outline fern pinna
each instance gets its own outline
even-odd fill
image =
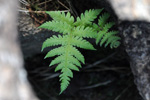
[[[97,32],[96,43],[97,45],[100,41],[100,46],[102,46],[105,42],[105,47],[109,45],[110,43],[110,48],[117,48],[120,44],[119,40],[122,38],[119,37],[115,35],[119,32],[117,31],[109,31],[110,28],[114,25],[116,24],[113,22],[107,22],[107,21],[110,16],[110,14],[108,13],[104,13],[103,15],[99,17],[98,21],[98,25],[95,24],[94,26],[98,33]]]
[[[66,89],[69,84],[70,78],[73,78],[73,74],[72,70],[79,71],[79,66],[81,69],[81,63],[79,62],[85,63],[84,57],[81,53],[77,48],[87,49],[91,50],[95,50],[95,49],[92,44],[85,39],[86,38],[92,38],[96,39],[96,43],[98,43],[100,40],[102,44],[106,41],[106,45],[110,44],[112,48],[114,46],[117,47],[118,45],[116,46],[116,42],[118,44],[119,41],[116,41],[120,38],[116,38],[118,37],[114,35],[117,34],[113,31],[108,33],[109,27],[110,29],[112,25],[108,23],[109,24],[105,24],[107,19],[103,17],[105,17],[105,15],[104,15],[101,17],[100,17],[98,25],[93,23],[94,19],[95,20],[102,10],[103,9],[97,9],[95,10],[91,10],[87,11],[79,17],[77,17],[76,22],[74,18],[69,12],[65,14],[66,13],[58,11],[55,11],[45,12],[50,15],[53,19],[52,21],[49,21],[41,25],[40,28],[43,28],[48,29],[59,33],[62,35],[54,35],[46,40],[43,44],[42,47],[42,51],[47,47],[55,46],[59,46],[54,49],[50,51],[46,54],[45,58],[57,56],[54,60],[51,61],[50,66],[57,64],[57,66],[55,69],[55,71],[57,71],[61,70],[60,79],[61,83],[60,94]],[[101,35],[100,33],[102,32],[103,34]],[[104,40],[102,39],[107,38]]]

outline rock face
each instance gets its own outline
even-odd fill
[[[24,13],[20,13],[19,15],[19,19],[18,20],[19,22],[18,25],[19,23],[18,27],[19,37],[21,43],[21,47],[25,58],[26,57],[27,57],[35,55],[41,53],[41,50],[42,44],[45,39],[50,37],[52,35],[57,33],[50,31],[42,29],[39,29],[36,27],[35,26],[32,19],[28,14]],[[44,50],[45,52],[48,50]]]
[[[16,27],[17,19],[17,7],[18,3],[17,0],[0,0],[0,100],[38,100],[34,94],[28,81],[27,78],[26,72],[23,66],[23,59],[22,55],[18,41],[17,36],[17,25]]]
[[[150,4],[150,0],[108,0],[112,6],[112,7],[116,13],[119,19],[124,20],[128,20],[133,21],[138,20],[142,20],[150,22],[150,12],[149,14],[150,10],[149,6]]]
[[[150,100],[150,23],[148,23],[150,20],[150,10],[149,6],[150,4],[150,0],[108,0],[112,6],[119,19],[123,21],[123,20],[127,20],[131,22],[124,22],[120,23],[123,25],[119,25],[121,34],[122,36],[122,40],[124,44],[125,49],[129,57],[129,60],[131,67],[133,73],[135,78],[135,84],[136,84],[140,94],[143,98],[145,100]],[[135,21],[139,21],[140,22],[135,22]]]
[[[131,67],[133,73],[135,78],[135,84],[136,84],[139,91],[139,92],[144,99],[145,100],[150,100],[150,23],[142,22],[125,22],[127,23],[122,23],[123,26],[119,26],[121,27],[120,29],[123,37],[123,41],[125,49],[129,57],[129,60]]]

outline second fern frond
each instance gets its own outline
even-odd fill
[[[105,47],[109,45],[110,43],[110,48],[117,48],[120,44],[119,40],[122,38],[119,37],[115,35],[119,32],[117,31],[109,31],[112,26],[116,24],[113,22],[108,22],[107,24],[107,21],[110,16],[108,13],[104,13],[103,15],[99,17],[98,23],[97,28],[98,26],[98,31],[97,29],[98,33],[96,39],[96,43],[97,45],[100,41],[100,46],[102,46],[105,42]]]

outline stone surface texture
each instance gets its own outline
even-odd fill
[[[123,40],[122,40],[126,51],[129,57],[129,59],[128,59],[130,63],[132,71],[134,75],[135,79],[135,84],[136,84],[140,94],[144,99],[145,100],[150,100],[150,23],[144,22],[125,22],[121,24],[124,26],[119,26],[122,28],[120,28],[123,38]]]
[[[149,4],[150,6],[150,0],[108,0],[112,6],[117,15],[120,20],[127,20],[131,21],[138,20],[142,20],[150,22],[150,9]]]
[[[17,27],[16,22],[17,24],[17,7],[18,3],[17,0],[0,0],[0,100],[38,100],[34,94],[30,85],[27,79],[27,75],[25,70],[23,66],[23,59],[18,40],[17,35],[18,37]]]

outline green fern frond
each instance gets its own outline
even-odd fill
[[[89,43],[89,42],[84,39],[80,37],[75,36],[71,36],[74,34],[69,34],[71,35],[66,35],[60,36],[62,35],[54,36],[46,40],[43,44],[42,50],[47,47],[58,45],[60,45],[60,47],[58,47],[48,52],[45,58],[49,57],[58,56],[53,60],[51,61],[50,66],[52,66],[56,64],[58,64],[58,65],[55,70],[56,71],[57,71],[61,70],[62,74],[60,75],[61,87],[61,93],[66,89],[69,84],[70,78],[71,78],[70,70],[72,70],[79,71],[78,67],[82,68],[81,67],[81,63],[80,62],[84,63],[84,56],[75,48],[78,47],[86,49],[90,49],[92,50],[94,49],[93,45]]]
[[[115,35],[119,32],[117,31],[109,31],[112,26],[116,24],[113,22],[106,23],[107,19],[109,18],[109,14],[105,13],[101,18],[100,16],[99,22],[99,26],[100,26],[96,39],[96,43],[97,45],[100,41],[100,46],[102,46],[105,42],[105,47],[109,45],[110,43],[110,47],[113,48],[117,48],[120,44],[119,39],[120,41],[120,37],[119,37]],[[107,18],[104,18],[105,17]],[[102,20],[104,21],[101,21]]]
[[[70,78],[74,77],[73,76],[73,74],[71,70],[79,71],[78,67],[77,66],[81,67],[81,65],[79,61],[83,61],[84,63],[84,56],[83,58],[82,53],[80,56],[80,52],[74,47],[69,44],[66,46],[65,45],[64,51],[65,51],[64,53],[53,60],[50,65],[59,64],[56,68],[55,71],[61,70],[62,74],[58,77],[60,77],[61,85],[61,90],[60,94],[66,89],[69,84]]]
[[[96,10],[93,9],[88,11],[87,9],[84,14],[82,13],[80,17],[77,17],[77,21],[74,23],[76,26],[81,25],[86,26],[87,25],[91,25],[92,23],[97,17],[101,12],[103,9],[94,9]]]
[[[81,53],[77,48],[79,48],[91,50],[95,50],[95,49],[91,43],[85,39],[83,38],[92,38],[96,39],[96,44],[100,43],[101,47],[103,45],[108,46],[109,44],[111,48],[115,48],[119,46],[120,42],[119,43],[120,38],[116,36],[117,32],[118,31],[109,31],[110,29],[114,24],[113,22],[109,22],[109,23],[106,22],[109,17],[109,13],[104,13],[99,19],[97,24],[93,23],[93,22],[101,12],[104,9],[99,9],[93,10],[93,9],[88,11],[86,10],[84,14],[81,14],[81,16],[77,18],[76,23],[74,18],[69,12],[67,13],[58,11],[54,11],[46,12],[48,14],[53,18],[53,20],[45,23],[40,26],[39,28],[43,28],[58,32],[63,34],[61,35],[56,36],[54,35],[43,42],[42,48],[42,52],[47,47],[57,46],[56,48],[51,50],[46,54],[45,58],[52,57],[57,57],[53,60],[52,60],[49,66],[57,65],[55,69],[55,73],[57,71],[61,71],[60,78],[61,83],[60,90],[60,94],[66,89],[70,82],[70,79],[73,78],[73,74],[72,70],[77,71],[82,67],[81,64],[82,62],[84,65],[85,61],[84,57]]]

